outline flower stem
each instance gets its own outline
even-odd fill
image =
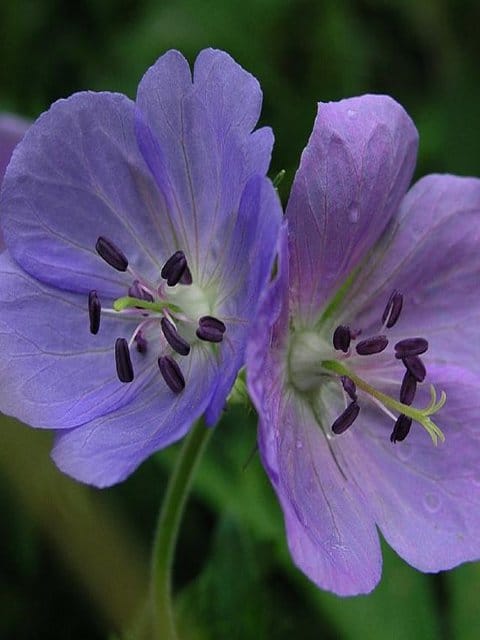
[[[159,515],[154,541],[151,568],[151,599],[153,618],[154,638],[161,640],[177,640],[172,595],[172,587],[171,578],[175,547],[181,520],[194,473],[213,429],[207,428],[201,421],[190,432],[184,441],[168,484],[166,494]]]

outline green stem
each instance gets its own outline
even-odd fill
[[[153,618],[154,638],[161,640],[177,640],[174,613],[171,578],[175,547],[181,520],[194,473],[213,429],[208,428],[201,422],[193,428],[184,441],[172,475],[169,480],[165,497],[159,515],[154,541],[151,569],[151,600],[153,612]]]

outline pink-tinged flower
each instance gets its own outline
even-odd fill
[[[29,125],[27,121],[19,117],[10,114],[2,113],[0,116],[0,186],[1,186],[5,172],[14,149],[23,137]],[[4,247],[4,241],[0,232],[0,252]]]
[[[296,175],[286,214],[288,233],[282,236],[278,274],[263,301],[255,335],[248,352],[249,388],[260,417],[259,445],[263,462],[283,508],[290,551],[296,564],[319,586],[342,595],[367,593],[377,584],[382,570],[378,530],[403,559],[420,570],[433,573],[480,557],[480,353],[478,323],[480,307],[480,180],[446,175],[427,175],[406,192],[413,172],[417,147],[417,130],[403,109],[389,97],[366,96],[320,105],[314,128]]]
[[[277,194],[266,176],[274,136],[269,128],[254,130],[260,113],[262,97],[258,82],[223,52],[208,49],[199,54],[192,73],[186,60],[176,51],[167,52],[145,74],[138,88],[136,104],[121,94],[82,92],[57,102],[33,124],[14,153],[5,176],[1,198],[1,222],[7,249],[0,258],[0,409],[34,426],[57,430],[52,457],[63,471],[82,481],[105,487],[126,478],[149,454],[183,437],[202,414],[210,425],[218,420],[244,357],[247,338],[255,322],[259,294],[269,278],[281,216]]]

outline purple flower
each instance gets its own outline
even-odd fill
[[[21,118],[13,115],[2,113],[0,116],[0,186],[1,186],[5,172],[14,149],[25,133],[29,125],[29,123]],[[0,232],[0,252],[4,247],[4,241]]]
[[[314,128],[297,172],[287,210],[288,234],[282,236],[278,275],[262,302],[257,329],[246,359],[250,390],[260,416],[259,444],[263,462],[283,508],[290,550],[296,564],[319,586],[342,595],[367,593],[377,584],[381,573],[381,554],[377,528],[401,557],[421,571],[434,572],[480,557],[480,350],[478,338],[480,243],[480,180],[446,175],[427,175],[406,192],[413,172],[417,146],[417,130],[403,109],[389,97],[367,96],[320,105]]]
[[[247,337],[254,323],[260,291],[269,277],[281,215],[277,194],[266,176],[274,136],[268,127],[252,132],[261,111],[261,92],[257,81],[224,53],[208,49],[198,55],[192,77],[189,65],[179,52],[169,51],[148,70],[139,85],[136,104],[120,94],[83,92],[55,103],[31,128],[15,152],[5,177],[1,200],[1,222],[8,250],[1,258],[0,313],[0,409],[36,427],[54,429],[57,433],[52,455],[58,467],[75,478],[102,487],[123,480],[151,453],[181,438],[202,413],[210,425],[218,420],[238,371],[243,363]]]

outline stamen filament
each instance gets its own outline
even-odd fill
[[[334,360],[326,360],[321,363],[322,368],[340,375],[348,376],[355,383],[357,387],[382,403],[385,407],[389,407],[400,414],[403,414],[411,418],[423,426],[429,434],[434,444],[437,445],[439,438],[443,443],[445,440],[445,436],[438,426],[429,417],[439,411],[444,405],[446,401],[446,395],[443,390],[437,403],[436,389],[431,385],[430,389],[431,397],[431,403],[423,409],[419,409],[402,403],[387,395],[378,390],[351,371],[341,362]]]
[[[113,307],[115,311],[119,312],[126,309],[133,308],[140,308],[153,311],[160,313],[166,308],[174,312],[178,312],[182,310],[176,305],[165,301],[153,302],[129,296],[125,296],[117,299],[113,302]]]

